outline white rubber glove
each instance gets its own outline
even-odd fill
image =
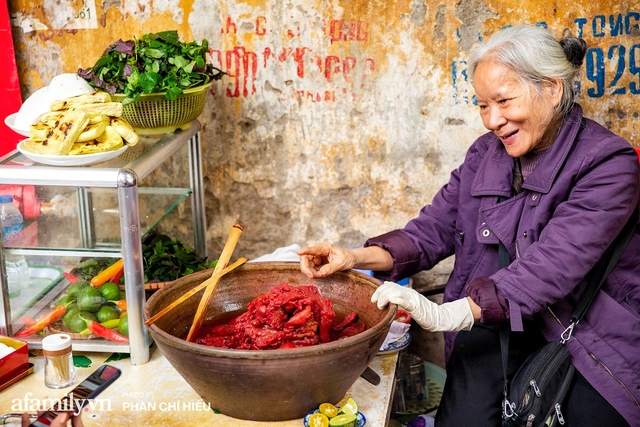
[[[474,323],[472,310],[466,298],[439,305],[429,300],[418,292],[410,288],[404,287],[393,282],[384,282],[384,284],[377,288],[371,298],[371,302],[376,303],[379,309],[384,308],[387,304],[392,303],[402,306],[421,327],[429,331],[451,331],[470,330]]]

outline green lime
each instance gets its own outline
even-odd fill
[[[106,305],[102,306],[95,314],[96,318],[99,323],[103,323],[110,320],[118,319],[119,315],[118,310],[112,305]]]
[[[334,427],[355,427],[357,418],[355,414],[340,414],[332,418],[329,422],[329,426]]]
[[[120,294],[120,290],[117,284],[111,282],[107,282],[98,288],[99,291],[103,298],[108,301],[115,301],[119,299]]]
[[[79,281],[70,285],[67,291],[67,295],[72,299],[76,299],[79,291],[90,286],[89,282],[83,281]]]
[[[76,300],[68,295],[63,295],[56,301],[55,305],[57,306],[61,305],[66,307],[70,305],[71,303],[75,301]]]
[[[88,324],[93,320],[96,320],[96,316],[92,313],[84,311],[81,311],[72,316],[68,326],[71,331],[75,333],[79,333],[86,329]]]
[[[73,303],[67,307],[67,311],[63,317],[63,322],[65,326],[69,327],[69,324],[73,316],[79,312],[79,310],[77,306],[77,304]]]
[[[126,295],[125,291],[122,291],[121,289],[118,300],[122,300],[126,299]]]
[[[344,405],[340,406],[339,414],[353,415],[357,415],[358,411],[358,406],[354,399],[350,397],[351,398],[348,398]]]
[[[93,313],[97,312],[105,301],[98,289],[92,287],[88,287],[80,291],[77,296],[77,300],[78,308],[82,311],[87,311]]]
[[[120,319],[118,327],[119,333],[123,335],[128,337],[129,333],[128,328],[128,315],[125,315]]]

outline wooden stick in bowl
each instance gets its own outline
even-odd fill
[[[187,341],[192,342],[202,324],[206,312],[216,287],[220,279],[220,275],[218,278],[214,280],[207,286],[201,299],[188,334],[186,340]],[[234,224],[232,228],[229,236],[221,254],[220,255],[213,274],[215,274],[223,270],[227,265],[244,228],[241,224]]]
[[[214,272],[211,277],[182,295],[162,310],[144,322],[147,326],[155,322],[183,302],[215,281],[216,282],[224,275],[245,263],[249,259],[245,258],[240,258],[234,263],[217,273]]]

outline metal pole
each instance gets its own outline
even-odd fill
[[[136,174],[133,170],[125,168],[121,170],[118,176],[118,196],[122,242],[122,253],[124,264],[125,287],[129,328],[129,344],[131,365],[138,365],[147,363],[149,359],[149,345],[148,332],[143,320],[143,313],[145,301],[144,280],[144,264],[141,241],[138,200],[138,182]]]

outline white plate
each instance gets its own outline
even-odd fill
[[[25,156],[35,162],[55,166],[82,166],[89,165],[106,161],[121,155],[129,147],[126,145],[118,149],[99,153],[76,155],[48,155],[35,153],[24,150],[22,146],[24,141],[21,141],[16,148]]]
[[[4,123],[11,129],[15,132],[23,136],[25,136],[29,137],[30,133],[29,129],[23,129],[15,127],[15,120],[18,113],[17,112],[12,114],[11,114],[5,118]]]
[[[409,332],[407,332],[397,340],[390,343],[384,348],[377,352],[378,355],[385,354],[389,354],[397,352],[405,348],[410,344],[411,340],[411,336]]]

